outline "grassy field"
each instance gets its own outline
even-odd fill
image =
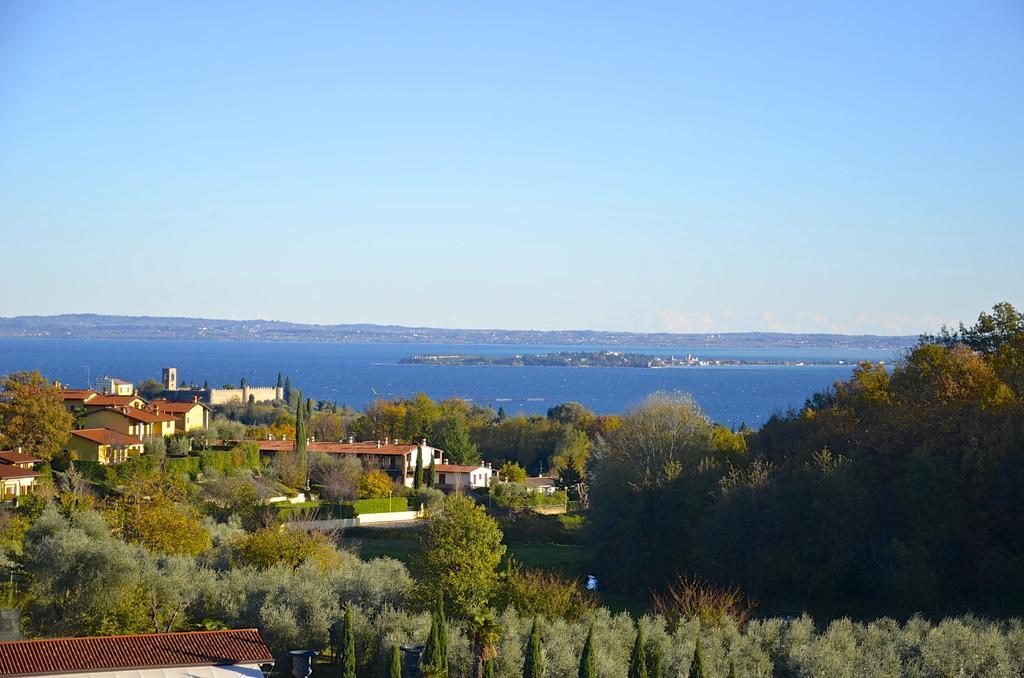
[[[588,573],[589,554],[585,546],[574,544],[509,544],[507,555],[514,558],[524,567],[551,570],[575,579],[584,579]],[[354,550],[364,559],[391,557],[409,566],[412,574],[417,575],[411,564],[411,558],[417,547],[417,530],[382,530],[364,529],[353,535],[346,534],[341,540],[341,545]],[[601,591],[601,603],[613,611],[627,611],[636,616],[649,611],[649,602],[645,599],[617,595]]]

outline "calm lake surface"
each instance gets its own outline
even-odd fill
[[[48,377],[79,388],[105,374],[137,382],[147,378],[159,379],[162,366],[177,366],[180,380],[215,386],[238,383],[243,376],[253,385],[275,385],[278,372],[291,376],[292,383],[308,396],[361,407],[375,397],[401,397],[423,392],[437,399],[458,395],[481,405],[503,406],[507,412],[543,413],[554,404],[575,400],[600,413],[620,413],[643,400],[648,394],[659,391],[691,393],[713,420],[729,425],[761,425],[773,412],[801,406],[810,395],[851,374],[851,365],[689,367],[666,369],[400,365],[400,359],[423,353],[491,355],[600,350],[608,347],[590,346],[386,344],[349,344],[130,340],[0,339],[0,373],[37,369]],[[647,354],[769,360],[894,361],[900,356],[888,350],[635,348],[613,347],[609,350],[634,351]]]

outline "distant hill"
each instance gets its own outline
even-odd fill
[[[175,317],[125,316],[87,314],[65,314],[49,316],[23,316],[0,319],[0,338],[168,339],[195,340],[363,343],[515,344],[588,345],[652,347],[720,347],[743,348],[792,347],[899,349],[914,345],[916,336],[843,335],[839,334],[797,334],[764,332],[693,334],[617,332],[585,330],[558,330],[550,331],[483,329],[453,329],[364,324],[319,325],[260,320],[241,321]]]

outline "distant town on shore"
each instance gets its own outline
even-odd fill
[[[340,343],[387,343],[597,345],[606,346],[724,348],[831,348],[901,350],[914,346],[917,336],[852,335],[817,333],[746,332],[738,333],[651,333],[584,330],[547,330],[455,329],[366,324],[317,325],[264,320],[232,320],[174,317],[130,316],[89,314],[63,314],[46,316],[24,316],[0,318],[0,338],[153,339]]]

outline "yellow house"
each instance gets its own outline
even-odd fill
[[[66,449],[74,453],[77,458],[84,461],[91,461],[107,464],[119,463],[129,458],[143,453],[143,443],[135,437],[104,428],[92,428],[71,431],[71,436]]]
[[[155,414],[165,414],[173,416],[176,422],[175,429],[178,432],[209,428],[209,410],[204,404],[192,401],[184,402],[173,402],[162,400],[156,400],[151,403],[150,408]]]
[[[141,441],[149,437],[161,437],[173,435],[176,430],[175,418],[169,414],[159,414],[133,407],[111,407],[89,412],[85,415],[85,427],[90,428],[106,428],[128,436],[132,436]]]

